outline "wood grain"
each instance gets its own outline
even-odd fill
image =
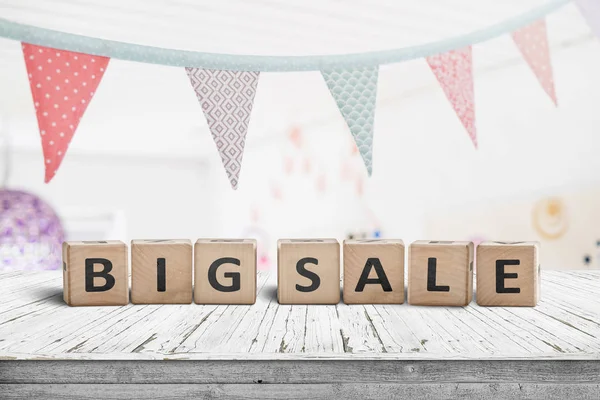
[[[188,304],[192,302],[192,248],[191,241],[186,239],[169,239],[165,240],[132,240],[131,245],[131,303],[136,304]],[[159,280],[159,274],[163,277]]]
[[[404,290],[404,245],[402,240],[380,239],[378,240],[345,240],[343,244],[343,263],[344,267],[343,280],[343,301],[347,304],[403,304],[405,295]],[[371,282],[358,286],[366,269],[366,276],[362,280],[366,278]],[[377,272],[379,267],[381,271]]]
[[[257,299],[255,305],[202,305],[192,304],[134,305],[107,307],[69,307],[62,301],[62,281],[60,271],[0,273],[3,289],[0,293],[0,359],[95,360],[319,360],[414,360],[600,360],[600,271],[542,271],[544,297],[535,308],[509,307],[481,307],[474,302],[463,308],[439,306],[435,307],[416,307],[406,304],[364,305],[280,305],[277,301],[276,274],[260,271],[257,276]]]
[[[257,288],[256,280],[257,270],[257,242],[253,239],[199,239],[196,243],[194,248],[195,264],[195,278],[194,301],[198,304],[218,304],[222,305],[233,304],[255,304]],[[210,272],[211,268],[215,268],[214,274]]]
[[[449,306],[465,306],[471,302],[473,293],[473,243],[461,241],[416,241],[409,246],[408,259],[408,303],[412,305]]]
[[[337,304],[340,300],[340,249],[339,242],[335,239],[279,239],[278,244],[278,275],[277,296],[280,304]],[[299,274],[299,269],[305,269],[303,275]],[[310,280],[307,276],[316,276]]]
[[[123,305],[129,303],[129,287],[127,246],[121,241],[93,241],[88,242],[78,241],[63,242],[63,273],[64,301],[71,306],[90,306]],[[106,270],[109,274],[108,278],[115,280],[111,284],[106,277],[96,276],[91,278],[93,290],[89,286],[86,277],[86,266],[89,262],[94,273]],[[104,286],[106,290],[99,291]]]
[[[540,292],[540,269],[538,253],[540,244],[536,242],[484,242],[477,246],[477,304],[484,306],[526,306],[533,307],[538,303]],[[499,276],[498,267],[503,271],[504,276]]]

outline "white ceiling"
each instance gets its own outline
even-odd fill
[[[276,55],[325,54],[357,52],[395,48],[435,41],[486,27],[518,15],[546,3],[550,0],[290,0],[286,1],[268,0],[203,0],[199,1],[187,0],[1,0],[0,5],[0,16],[11,20],[57,30],[109,39],[164,47],[203,51],[242,54],[269,54]],[[555,29],[567,32],[580,23],[577,18],[565,17]]]

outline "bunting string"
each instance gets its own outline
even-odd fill
[[[233,189],[238,187],[246,138],[255,96],[261,72],[319,71],[353,138],[369,176],[373,167],[373,144],[379,65],[420,58],[426,61],[476,149],[477,139],[472,52],[474,44],[508,33],[543,89],[556,106],[557,102],[546,27],[545,16],[571,0],[548,0],[545,4],[504,22],[464,35],[432,43],[392,50],[340,55],[308,56],[260,56],[223,54],[185,51],[132,44],[60,32],[0,19],[0,36],[21,41],[43,149],[46,183],[53,178],[64,158],[70,142],[102,78],[111,58],[180,67],[184,67],[202,109],[228,178]],[[594,33],[600,32],[600,0],[575,0]],[[326,179],[323,175],[317,190],[324,190]],[[298,148],[302,145],[300,136],[292,138]],[[294,165],[286,165],[290,172]]]
[[[14,22],[0,18],[0,37],[7,38],[37,45],[117,59],[181,67],[192,67],[205,69],[264,72],[317,71],[345,68],[375,67],[381,65],[428,57],[477,44],[514,31],[538,20],[568,4],[572,0],[547,0],[546,3],[520,15],[482,29],[440,41],[396,49],[350,54],[315,56],[273,56],[239,55],[188,51],[162,48],[108,40],[62,32]]]

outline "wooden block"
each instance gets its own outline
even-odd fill
[[[131,301],[135,304],[190,304],[192,300],[192,246],[190,240],[172,239],[174,240],[132,240],[131,245],[131,264],[132,268],[131,281]]]
[[[195,245],[195,277],[194,300],[196,304],[254,304],[256,300],[257,250],[256,240],[252,239],[199,239]]]
[[[465,306],[471,302],[473,291],[473,258],[474,248],[472,242],[462,241],[416,241],[410,245],[408,259],[408,303],[414,305]]]
[[[92,306],[115,305],[127,305],[129,300],[128,256],[126,244],[120,241],[71,241],[63,243],[63,294],[65,302],[71,306]]]
[[[480,306],[536,306],[539,299],[541,280],[538,254],[539,250],[539,242],[482,242],[477,247],[477,286],[476,301]]]
[[[339,242],[335,239],[279,239],[278,244],[278,303],[283,304],[338,304],[340,299],[340,250]]]
[[[405,250],[402,240],[376,239],[374,240],[345,240],[343,246],[343,260],[344,266],[343,283],[343,301],[347,304],[402,304],[404,300],[404,256]]]

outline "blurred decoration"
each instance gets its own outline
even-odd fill
[[[548,95],[556,106],[557,101],[549,49],[546,25],[545,20],[539,20],[528,26],[513,32],[512,36],[523,57],[534,73],[543,89]]]
[[[294,165],[294,160],[289,156],[285,156],[284,159],[284,171],[286,175],[290,175],[293,171]]]
[[[271,185],[271,195],[273,199],[278,200],[282,200],[283,198],[283,194],[282,189],[280,184],[276,182],[272,182]]]
[[[237,189],[245,144],[245,140],[260,72],[207,70],[196,68],[186,68],[188,76],[203,110],[229,180],[233,189]]]
[[[600,38],[600,1],[596,0],[575,0],[575,2],[579,8],[582,14],[595,35]]]
[[[477,148],[476,120],[473,87],[472,46],[510,33],[526,61],[549,96],[557,103],[547,42],[545,16],[570,3],[570,0],[545,0],[542,5],[496,24],[467,33],[433,42],[399,48],[359,53],[310,56],[276,56],[210,53],[153,47],[72,34],[19,23],[0,18],[0,37],[17,40],[22,43],[44,150],[47,182],[53,177],[64,156],[70,140],[100,80],[110,58],[180,67],[185,68],[203,110],[232,187],[237,188],[250,115],[260,72],[320,71],[354,139],[367,171],[371,176],[374,123],[379,66],[416,59],[426,60],[472,141]],[[575,0],[596,35],[600,29],[598,0]],[[299,149],[305,144],[299,127],[294,127],[289,134],[293,145]]]
[[[270,250],[269,245],[271,240],[266,230],[262,229],[256,220],[253,224],[245,228],[239,237],[257,239],[257,270],[269,270],[273,262],[270,256]]]
[[[310,174],[312,169],[312,163],[310,158],[309,157],[305,157],[303,163],[303,172],[306,174]]]
[[[64,232],[59,218],[50,206],[42,200],[34,195],[26,192],[6,189],[0,189],[0,269],[6,270],[10,269],[31,270],[60,269],[62,257],[62,243],[64,239]]]
[[[323,193],[326,191],[327,185],[326,177],[324,173],[321,173],[318,177],[316,182],[316,186],[317,192],[322,194]]]
[[[45,183],[49,182],[55,175],[62,162],[72,138],[101,80],[108,65],[109,58],[60,50],[23,43],[22,48],[36,113],[42,144],[45,169]]]
[[[427,62],[435,76],[472,141],[476,149],[477,147],[477,138],[475,120],[474,91],[472,67],[472,50],[470,45],[468,47],[433,56],[427,57]]]
[[[296,126],[295,126],[291,128],[288,136],[290,140],[296,148],[300,149],[301,148],[303,144],[303,140],[302,133],[300,128]]]
[[[566,207],[561,199],[556,197],[549,197],[551,198],[542,199],[534,205],[533,212],[533,224],[536,231],[540,236],[546,239],[557,239],[564,235],[568,228],[568,217]]]

